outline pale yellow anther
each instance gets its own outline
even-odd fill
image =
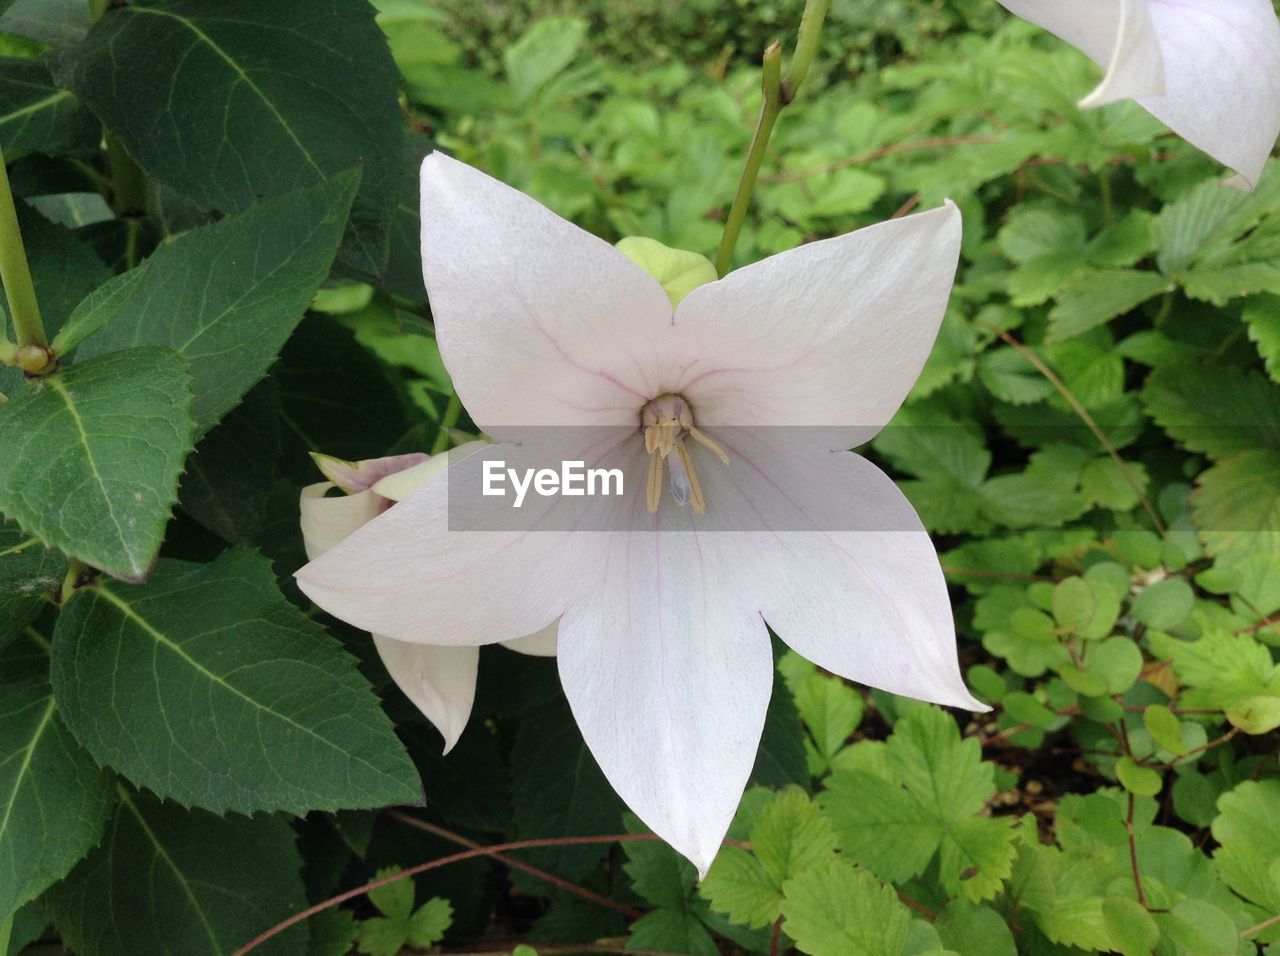
[[[705,513],[706,501],[694,464],[690,449],[685,442],[686,437],[711,450],[726,466],[730,460],[722,448],[708,436],[695,427],[692,409],[682,396],[667,393],[647,403],[640,413],[646,451],[650,457],[646,488],[646,503],[650,513],[656,513],[660,502],[664,461],[670,466],[672,492],[678,504],[690,503],[698,515]],[[674,450],[676,458],[669,458]]]

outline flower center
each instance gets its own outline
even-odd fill
[[[657,513],[661,493],[663,462],[670,465],[670,483],[673,496],[679,505],[691,504],[697,514],[705,514],[706,504],[686,439],[690,438],[715,453],[724,465],[729,465],[729,459],[721,447],[695,426],[692,408],[684,398],[678,394],[666,393],[648,402],[641,411],[641,426],[644,436],[646,452],[650,455],[647,485],[647,505],[650,513]]]

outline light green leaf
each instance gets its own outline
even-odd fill
[[[0,58],[0,138],[6,151],[31,150],[49,155],[97,146],[100,135],[100,129],[93,116],[81,106],[70,92],[57,88],[47,67],[38,59]]]
[[[70,367],[36,382],[0,408],[0,510],[49,545],[120,578],[137,581],[145,578],[158,550],[176,496],[180,467],[192,445],[191,378],[181,357],[165,349],[131,349]]]
[[[816,956],[900,956],[906,944],[911,917],[890,886],[881,886],[870,873],[837,858],[784,884],[785,899],[782,904],[785,932],[794,939],[801,951]]]
[[[1135,642],[1130,637],[1118,635],[1089,645],[1086,651],[1086,672],[1101,677],[1105,685],[1105,692],[1109,695],[1119,695],[1128,691],[1136,681],[1144,665],[1143,655]]]
[[[81,956],[115,956],[122,953],[154,953],[159,940],[168,952],[192,956],[222,956],[307,905],[294,834],[286,819],[265,815],[249,818],[190,811],[117,786],[120,803],[100,845],[48,894],[56,922],[66,944]],[[256,952],[278,956],[294,956],[306,947],[306,927],[297,925],[266,942]]]
[[[1011,876],[1017,851],[1013,836],[1013,817],[992,818],[975,816],[958,819],[950,823],[940,848],[939,871],[943,887],[953,896],[963,896],[973,902],[988,900],[998,895],[1005,880]]]
[[[518,105],[524,104],[574,59],[586,34],[587,26],[586,21],[573,17],[548,17],[537,22],[523,35],[504,51],[503,57],[506,73]]]
[[[330,269],[355,186],[354,176],[343,174],[317,187],[300,190],[255,206],[245,213],[194,230],[159,248],[149,260],[150,276],[108,325],[82,345],[80,355],[86,357],[138,345],[157,345],[175,349],[189,361],[195,380],[195,418],[201,432],[212,426],[266,373]]]
[[[1196,954],[1229,954],[1238,952],[1239,944],[1236,927],[1230,916],[1219,907],[1200,899],[1186,898],[1176,903],[1170,912],[1155,914],[1155,919],[1165,937],[1183,947],[1185,952]]]
[[[943,944],[949,949],[962,954],[981,953],[985,956],[1017,956],[1017,950],[1013,935],[1003,918],[989,907],[975,905],[963,899],[953,899],[939,915],[934,925]]]
[[[818,751],[825,760],[829,760],[844,747],[861,720],[865,706],[863,699],[852,687],[838,677],[815,673],[808,676],[797,688],[796,703],[802,719],[812,735]]]
[[[1185,755],[1188,749],[1182,738],[1182,723],[1166,705],[1152,704],[1147,707],[1143,713],[1143,724],[1157,744],[1164,749],[1178,756]]]
[[[280,595],[268,560],[254,553],[230,550],[209,565],[163,562],[147,587],[129,587],[103,581],[76,592],[60,614],[53,643],[53,682],[69,727],[100,763],[108,765],[161,796],[215,811],[284,810],[298,814],[314,810],[368,807],[421,800],[419,777],[351,657]],[[128,699],[127,709],[113,705]]]
[[[1268,373],[1273,381],[1280,382],[1280,294],[1252,296],[1245,305],[1243,319],[1248,325],[1249,338],[1254,342],[1265,362]]]
[[[818,800],[839,832],[841,849],[884,880],[902,883],[923,871],[937,850],[943,834],[943,829],[936,816],[913,795],[896,783],[860,770],[844,770],[833,775]]]
[[[1150,913],[1137,902],[1126,897],[1108,896],[1102,904],[1103,921],[1115,950],[1125,956],[1149,956],[1159,941],[1160,931]]]
[[[101,119],[145,171],[202,207],[227,212],[243,211],[262,198],[312,185],[360,165],[362,174],[342,258],[365,274],[380,275],[388,259],[390,230],[398,193],[402,130],[396,96],[397,72],[369,5],[358,0],[222,0],[214,5],[197,0],[146,0],[110,8],[79,47],[67,80],[78,97]],[[253,262],[254,249],[231,257],[240,263]],[[263,274],[273,271],[265,261],[256,265]],[[278,221],[291,218],[286,210],[275,211]]]
[[[1116,764],[1116,774],[1121,784],[1128,791],[1138,796],[1152,797],[1159,793],[1164,783],[1159,773],[1149,768],[1140,766],[1130,757],[1124,756],[1119,759]]]
[[[1192,497],[1193,517],[1208,552],[1216,557],[1238,559],[1257,554],[1280,554],[1280,451],[1259,450],[1240,454],[1221,462],[1199,475],[1197,492]]]
[[[0,926],[18,909],[67,874],[100,838],[115,796],[108,778],[64,728],[47,678],[48,652],[32,637],[26,637],[0,654]]]
[[[759,858],[746,850],[736,847],[725,847],[720,850],[707,876],[701,883],[699,892],[710,904],[713,910],[725,914],[732,922],[754,928],[768,926],[777,919],[781,900],[781,888]]]
[[[1147,381],[1141,397],[1150,415],[1175,439],[1191,449],[1219,459],[1235,453],[1265,448],[1280,449],[1280,390],[1261,375],[1202,363],[1182,363],[1155,369]]]
[[[1280,875],[1275,868],[1275,861],[1280,859],[1280,781],[1245,781],[1218,799],[1219,814],[1212,824],[1213,837],[1221,844],[1213,856],[1213,868],[1232,889],[1267,912],[1280,912]]]
[[[1190,614],[1194,604],[1194,591],[1182,577],[1171,577],[1144,588],[1133,601],[1131,611],[1138,620],[1148,627],[1160,630],[1169,630],[1180,624]]]
[[[359,926],[357,947],[359,952],[375,956],[395,956],[410,944],[416,947],[429,948],[439,941],[452,923],[453,911],[449,901],[434,897],[415,911],[414,905],[415,887],[412,878],[403,878],[369,892],[368,897],[384,916],[364,919]],[[375,878],[380,879],[399,872],[395,867],[379,869]]]

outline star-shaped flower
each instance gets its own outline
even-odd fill
[[[307,558],[314,559],[325,553],[367,522],[380,515],[443,470],[447,463],[479,449],[478,441],[454,450],[452,456],[415,453],[350,463],[327,456],[315,455],[318,466],[328,480],[304,487],[300,500],[300,521]],[[474,700],[478,665],[478,646],[434,646],[428,620],[424,618],[424,627],[412,643],[374,634],[374,644],[388,672],[397,685],[443,735],[445,754],[455,745],[467,724]],[[521,640],[503,642],[510,649],[536,656],[552,656],[555,652],[555,624]],[[344,494],[330,496],[336,488]]]
[[[1080,105],[1090,107],[1132,98],[1172,130],[1238,174],[1231,184],[1252,189],[1280,135],[1280,24],[1270,0],[1000,0],[1010,11],[1043,27],[1079,49],[1107,70],[1103,81]]]
[[[895,693],[977,710],[959,671],[952,614],[936,552],[912,507],[888,477],[849,449],[871,438],[899,408],[927,359],[946,307],[961,245],[960,213],[952,205],[797,248],[693,288],[687,271],[663,285],[626,255],[500,182],[436,152],[422,166],[423,260],[441,354],[462,400],[477,424],[516,455],[533,428],[548,430],[582,459],[622,469],[632,494],[596,500],[564,522],[565,499],[541,499],[513,526],[460,490],[459,468],[451,467],[299,572],[299,585],[322,607],[357,626],[399,640],[470,646],[534,633],[558,621],[558,672],[583,737],[616,791],[649,826],[706,872],[719,847],[753,767],[774,679],[769,627],[793,648],[828,671]]]

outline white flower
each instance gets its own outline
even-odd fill
[[[772,687],[773,665],[767,625],[798,652],[831,672],[899,694],[978,710],[959,673],[951,608],[935,549],[911,506],[886,475],[848,449],[869,439],[900,408],[933,345],[948,299],[961,245],[960,215],[953,205],[798,248],[691,289],[683,262],[666,263],[680,302],[626,255],[556,216],[531,198],[436,152],[421,167],[424,270],[442,355],[459,395],[479,427],[502,442],[540,426],[585,436],[576,456],[621,467],[636,495],[596,499],[589,531],[554,523],[559,502],[543,499],[520,529],[496,524],[449,500],[459,470],[452,467],[297,574],[300,585],[319,605],[357,626],[401,640],[469,646],[532,633],[559,621],[557,657],[562,684],[585,740],[617,792],[650,827],[705,872],[719,848],[753,767]]]
[[[1232,185],[1254,187],[1280,133],[1280,28],[1271,0],[1000,0],[1006,8],[1052,32],[1106,68],[1104,80],[1080,105],[1090,107],[1132,98],[1172,130],[1238,174]]]
[[[314,456],[327,481],[304,487],[300,500],[300,522],[308,559],[317,558],[440,472],[451,458],[416,453],[350,463],[326,456]],[[478,646],[432,646],[430,630],[424,627],[419,638],[412,643],[374,635],[375,646],[391,678],[443,735],[445,754],[456,744],[470,716],[477,678]],[[503,643],[510,648],[529,655],[552,656],[555,652],[555,627],[553,623],[535,636]],[[478,442],[453,450],[454,459],[480,447]],[[326,494],[337,487],[345,493],[327,498]]]

